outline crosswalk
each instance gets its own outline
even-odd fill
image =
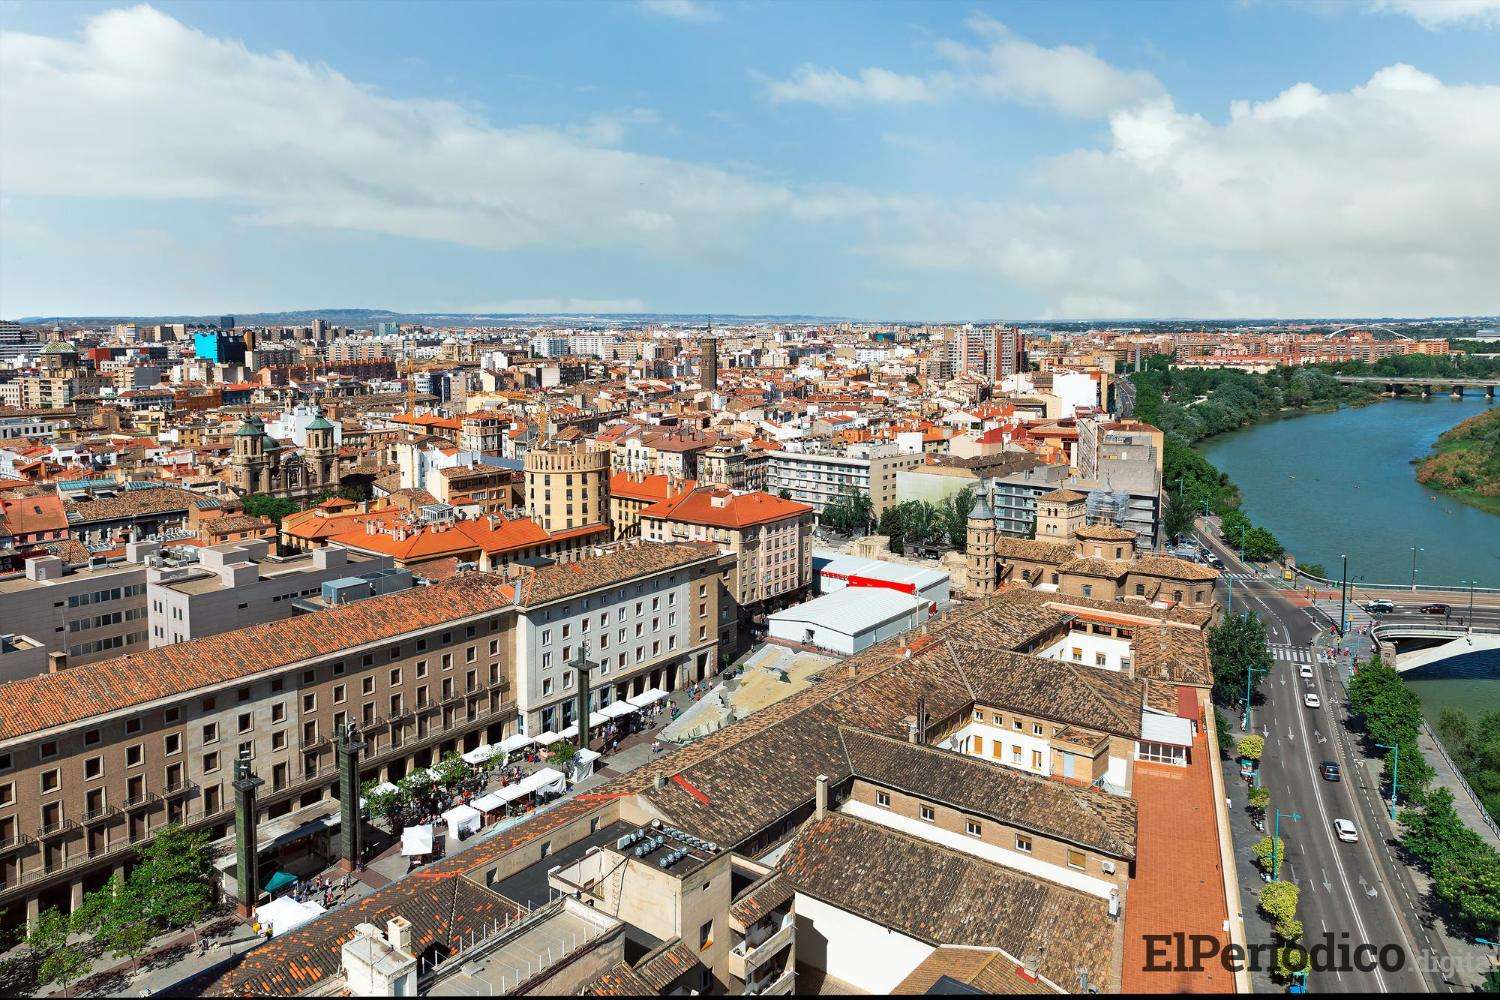
[[[1226,573],[1221,575],[1223,579],[1238,582],[1254,581],[1260,579],[1259,575],[1255,573]]]
[[[1296,646],[1288,644],[1273,644],[1267,644],[1274,660],[1296,663],[1306,663],[1310,664],[1315,662],[1314,655],[1310,646]]]

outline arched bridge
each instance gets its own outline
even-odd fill
[[[1448,392],[1455,396],[1470,392],[1482,392],[1488,397],[1493,398],[1500,387],[1500,379],[1489,378],[1439,377],[1415,377],[1368,375],[1335,375],[1339,383],[1379,386],[1383,394],[1396,395],[1407,393],[1418,393],[1427,397],[1437,392]]]
[[[1472,628],[1451,624],[1391,623],[1374,626],[1371,633],[1383,658],[1399,672],[1406,672],[1448,659],[1480,652],[1500,652],[1500,628],[1485,626]]]

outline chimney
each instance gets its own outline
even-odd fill
[[[410,954],[413,934],[411,921],[403,917],[397,916],[390,919],[387,923],[387,940],[391,947],[400,951]]]
[[[664,788],[666,783],[666,776],[659,773],[653,777],[653,789],[660,790]]]
[[[826,817],[828,809],[828,776],[820,773],[815,780],[815,809],[814,816],[818,821]]]
[[[918,695],[916,709],[916,732],[918,744],[925,744],[929,722],[925,699],[925,695]]]
[[[918,721],[916,716],[907,716],[906,721],[908,733],[908,742],[915,745],[921,743],[918,734]]]
[[[66,652],[60,651],[54,651],[48,653],[48,667],[47,671],[49,674],[58,673],[68,668],[68,656]]]

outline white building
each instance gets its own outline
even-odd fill
[[[851,655],[919,625],[928,615],[931,606],[928,602],[898,591],[872,587],[846,587],[835,592],[768,615],[768,631],[771,638],[831,651],[843,655]]]

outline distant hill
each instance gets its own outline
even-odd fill
[[[852,318],[805,315],[762,315],[618,313],[401,313],[388,310],[359,308],[330,308],[234,314],[237,326],[308,326],[313,319],[322,319],[335,326],[366,328],[384,322],[407,323],[438,327],[452,327],[494,325],[532,326],[553,325],[560,321],[578,325],[632,325],[659,324],[701,326],[711,321],[739,324],[761,322],[800,323],[850,322]],[[166,315],[29,316],[17,319],[23,325],[96,325],[130,323],[146,325],[174,323],[216,324],[220,314],[177,314]]]

